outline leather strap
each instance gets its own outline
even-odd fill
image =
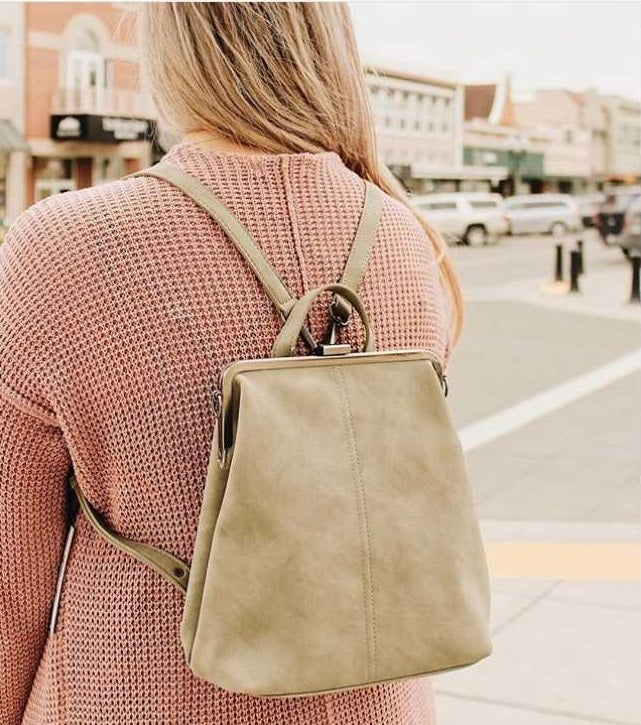
[[[163,162],[134,173],[129,176],[152,176],[163,179],[177,187],[217,221],[240,252],[266,290],[268,295],[280,313],[286,317],[294,303],[294,299],[276,272],[263,255],[249,231],[240,223],[220,200],[198,180],[175,166]]]
[[[189,577],[190,567],[173,555],[155,547],[121,537],[107,527],[102,520],[100,516],[86,499],[74,475],[70,480],[70,484],[76,495],[81,509],[91,525],[99,535],[120,550],[150,567],[185,594]]]
[[[163,179],[178,188],[214,218],[218,222],[252,269],[283,318],[287,317],[295,301],[277,273],[263,255],[251,234],[213,193],[199,181],[172,164],[161,162],[151,167],[135,172],[127,177],[146,175]],[[355,237],[340,281],[341,285],[357,290],[366,268],[376,234],[376,229],[381,215],[383,195],[379,188],[370,182],[366,182],[365,199]],[[346,324],[353,308],[345,297],[336,294],[332,303],[333,313],[341,324]]]
[[[348,304],[356,309],[364,325],[366,336],[364,349],[367,353],[374,350],[374,337],[366,311],[362,302],[359,297],[352,289],[341,284],[330,284],[309,291],[299,300],[295,304],[288,317],[272,348],[271,357],[287,357],[292,355],[303,324],[310,310],[313,303],[319,295],[326,291],[334,292],[346,299]]]
[[[369,259],[376,235],[376,230],[381,216],[383,197],[381,190],[372,183],[367,182],[363,207],[357,230],[343,274],[339,283],[353,290],[357,290],[364,274]],[[332,312],[335,318],[343,325],[347,324],[353,307],[344,296],[335,295],[332,304]]]

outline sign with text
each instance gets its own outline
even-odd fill
[[[50,119],[50,128],[51,138],[60,141],[69,140],[107,143],[116,143],[126,141],[133,141],[148,140],[153,130],[154,122],[148,119],[111,116],[103,116],[87,114],[65,114],[61,115],[52,115]]]

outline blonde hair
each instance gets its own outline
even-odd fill
[[[336,151],[346,166],[407,206],[414,212],[435,250],[442,280],[449,293],[452,338],[457,340],[462,324],[463,306],[460,288],[441,235],[420,215],[413,210],[400,183],[378,159],[373,122],[365,80],[346,3],[303,2],[143,2],[137,22],[144,66],[151,86],[151,92],[162,119],[184,132],[207,131],[236,143],[269,153]]]

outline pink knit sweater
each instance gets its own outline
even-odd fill
[[[129,725],[160,723],[175,725],[423,725],[433,722],[429,681],[424,679],[323,696],[289,699],[259,699],[230,693],[195,678],[185,666],[178,636],[183,597],[159,576],[104,542],[81,517],[66,571],[56,632],[48,635],[48,621],[65,534],[65,479],[71,464],[85,492],[113,528],[128,537],[166,548],[187,561],[191,557],[213,428],[211,396],[221,366],[235,359],[267,356],[280,324],[276,312],[246,264],[215,222],[177,190],[159,179],[140,177],[48,198],[27,210],[11,227],[0,253],[0,724]],[[214,152],[183,142],[164,157],[207,184],[248,227],[293,294],[339,279],[361,211],[365,185],[334,153],[247,156]],[[371,315],[379,349],[418,346],[446,356],[443,299],[433,254],[421,227],[402,205],[387,197],[373,252],[360,292]],[[312,333],[322,333],[330,297],[318,302],[310,322]],[[360,321],[350,321],[346,336],[356,344],[361,338]]]

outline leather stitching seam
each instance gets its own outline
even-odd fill
[[[362,540],[362,571],[364,602],[366,621],[367,648],[370,661],[368,665],[372,679],[376,676],[377,668],[377,650],[376,623],[371,558],[371,539],[369,519],[367,510],[362,466],[356,443],[355,429],[352,409],[349,400],[343,371],[338,367],[333,367],[340,393],[342,411],[349,435],[349,447],[350,465],[352,472],[352,479],[356,489],[358,509],[362,522],[361,536]]]

